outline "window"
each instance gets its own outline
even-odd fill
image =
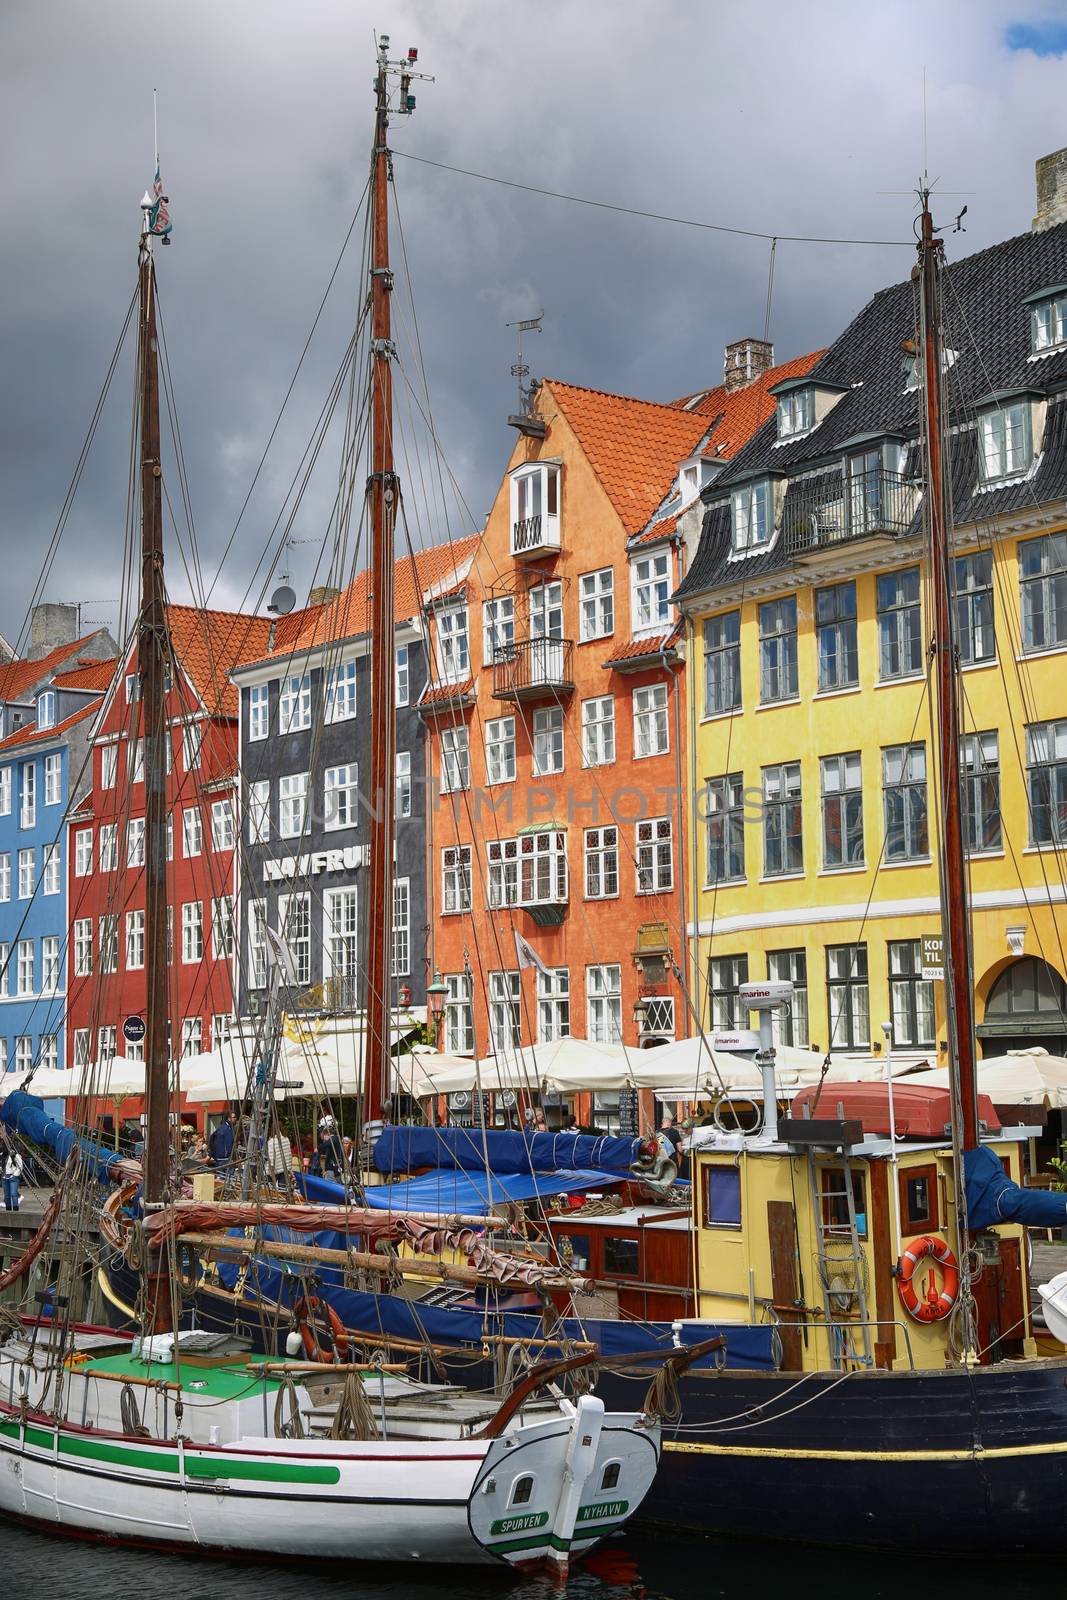
[[[821,758],[821,773],[823,834],[823,868],[830,869],[860,865],[864,860],[861,755],[856,753]]]
[[[335,831],[356,826],[358,821],[358,769],[355,763],[325,768],[324,779],[324,826],[327,831]]]
[[[338,665],[327,677],[325,719],[329,724],[354,718],[357,713],[357,662],[350,661]]]
[[[35,826],[36,820],[36,762],[25,762],[20,767],[21,787],[20,812],[20,827],[27,828]]]
[[[893,1047],[933,1045],[935,1036],[933,982],[921,977],[921,940],[889,941],[889,979]]]
[[[772,517],[771,485],[769,479],[760,479],[734,490],[731,499],[732,545],[735,552],[761,547],[767,543],[773,530]]]
[[[963,736],[961,743],[962,802],[965,848],[972,853],[998,850],[1002,847],[998,737],[995,731]]]
[[[187,723],[182,728],[182,757],[184,769],[188,774],[200,769],[204,732],[204,725],[200,723]]]
[[[125,913],[125,961],[127,969],[142,969],[145,963],[145,911],[139,909]]]
[[[870,1042],[867,949],[865,944],[827,946],[826,959],[828,1010],[830,1035],[828,1045],[829,1050],[867,1048]]]
[[[37,704],[36,726],[40,730],[47,729],[53,727],[55,723],[56,697],[54,692],[49,690],[41,693],[38,697]]]
[[[485,726],[487,783],[491,785],[514,781],[516,774],[516,741],[514,716],[488,720]]]
[[[1030,304],[1031,347],[1033,353],[1051,350],[1067,342],[1067,296],[1059,295]]]
[[[492,665],[497,658],[498,652],[504,653],[513,645],[515,637],[514,596],[507,595],[485,601],[483,605],[483,652],[485,665]]]
[[[116,1058],[117,1050],[117,1025],[102,1025],[98,1030],[98,1044],[97,1063],[104,1066]]]
[[[1027,776],[1030,819],[1030,841],[1031,846],[1067,843],[1067,719],[1031,725],[1027,729]]]
[[[498,1054],[519,1047],[521,1042],[521,980],[519,971],[489,973],[489,1015],[490,1037],[493,1050]]]
[[[260,898],[248,901],[248,929],[247,934],[248,956],[248,983],[250,988],[264,988],[267,981],[267,955],[266,932],[267,920],[265,899]]]
[[[44,762],[44,805],[53,805],[61,803],[62,793],[62,756],[59,752],[45,755]]]
[[[994,659],[995,643],[992,580],[992,553],[987,551],[955,559],[955,595],[957,630],[957,642],[962,664],[969,664]]]
[[[715,1030],[728,1032],[748,1027],[748,1012],[741,1002],[740,986],[748,981],[748,955],[739,955],[713,958],[710,963],[710,992],[712,1025]]]
[[[55,1071],[58,1066],[58,1036],[54,1034],[42,1034],[40,1038],[39,1051],[39,1064],[44,1070]]]
[[[585,897],[592,899],[616,897],[619,891],[618,830],[615,826],[585,829],[584,841]]]
[[[512,475],[510,483],[511,537],[511,554],[540,549],[547,545],[559,547],[559,467],[538,465]]]
[[[795,762],[764,768],[762,776],[763,800],[764,876],[773,876],[803,871],[801,784],[800,765]]]
[[[745,875],[743,778],[741,772],[709,779],[707,787],[706,836],[707,865],[706,884],[710,887],[722,883],[743,881]]]
[[[445,979],[447,990],[444,1005],[444,1026],[445,1050],[449,1053],[471,1053],[474,1048],[474,1039],[472,993],[472,979],[465,974],[446,974]]]
[[[907,1234],[917,1234],[926,1231],[937,1231],[939,1224],[937,1202],[937,1168],[935,1164],[926,1167],[906,1169],[899,1174],[899,1188],[903,1225],[903,1231]]]
[[[986,412],[980,419],[980,454],[981,476],[986,483],[1025,473],[1031,465],[1033,453],[1030,403],[1023,400]]]
[[[296,984],[307,985],[311,979],[311,925],[310,892],[278,896],[278,919],[280,935],[292,959]]]
[[[10,815],[12,808],[12,769],[10,765],[0,767],[0,815]]]
[[[60,941],[58,936],[47,935],[42,937],[41,957],[42,961],[41,987],[44,994],[53,994],[58,990],[60,979]]]
[[[614,697],[604,696],[582,701],[582,737],[583,763],[587,768],[614,763],[615,757]]]
[[[141,698],[140,679],[139,673],[133,673],[126,676],[125,681],[126,704],[133,704]]]
[[[638,1240],[609,1234],[605,1230],[604,1239],[604,1269],[606,1274],[629,1277],[637,1277],[640,1270],[639,1264],[640,1250]]]
[[[488,903],[491,910],[519,904],[518,839],[505,839],[490,842],[487,848],[488,872]]]
[[[861,1171],[851,1169],[851,1216],[845,1169],[836,1165],[821,1168],[819,1172],[823,1232],[832,1235],[850,1235],[854,1215],[857,1236],[864,1239],[867,1235],[867,1207],[865,1178]]]
[[[633,603],[633,630],[635,634],[667,627],[673,618],[670,597],[672,587],[670,551],[662,550],[632,561]]]
[[[1059,533],[1020,542],[1018,549],[1022,607],[1022,640],[1024,651],[1034,651],[1067,645],[1067,534]]]
[[[707,619],[704,624],[704,716],[720,715],[741,707],[740,638],[740,611],[734,611],[720,616]]]
[[[183,855],[186,859],[200,856],[202,847],[202,821],[201,814],[198,808],[191,808],[183,810]]]
[[[818,663],[818,689],[822,693],[856,685],[858,681],[858,659],[856,605],[856,586],[854,581],[815,590],[815,611]]]
[[[410,661],[408,645],[398,645],[395,652],[395,702],[398,707],[408,705],[410,693]]]
[[[232,850],[234,846],[234,817],[232,800],[228,797],[212,802],[211,816],[212,840],[214,851]]]
[[[15,1061],[16,1071],[20,1074],[25,1074],[31,1069],[33,1062],[33,1043],[32,1036],[23,1035],[16,1038],[15,1045]]]
[[[200,1017],[184,1019],[182,1023],[181,1040],[181,1056],[196,1055],[202,1054],[203,1038],[202,1021]]]
[[[269,684],[259,684],[251,687],[248,692],[248,737],[250,741],[258,741],[267,738],[269,729]]]
[[[528,598],[530,641],[543,641],[537,648],[531,650],[530,670],[534,682],[556,683],[563,677],[563,646],[549,641],[561,641],[563,637],[563,586],[561,581],[541,583],[529,590]]]
[[[279,835],[283,838],[298,838],[304,832],[308,785],[307,772],[288,775],[279,779]]]
[[[656,684],[634,689],[632,698],[634,729],[634,759],[669,753],[669,740],[667,706],[668,693],[666,684]]]
[[[233,900],[231,895],[225,895],[212,900],[212,955],[214,959],[230,959],[233,954]]]
[[[83,1028],[75,1030],[74,1037],[74,1066],[80,1066],[88,1065],[90,1058],[90,1030]]]
[[[93,969],[93,924],[90,918],[75,919],[73,926],[73,971],[75,976],[89,976]]]
[[[174,958],[174,909],[173,904],[169,904],[166,909],[165,930],[166,965],[172,966]]]
[[[528,1504],[532,1498],[535,1476],[530,1474],[525,1474],[515,1480],[509,1502],[509,1507]]]
[[[704,1164],[701,1169],[702,1187],[702,1226],[707,1228],[714,1227],[741,1228],[741,1182],[739,1168],[733,1165],[713,1164]]]
[[[112,789],[116,786],[118,753],[117,746],[112,743],[101,747],[101,788],[106,789]]]
[[[919,568],[912,568],[905,571],[878,575],[876,588],[880,679],[885,681],[922,673],[923,649],[921,633],[920,576]]]
[[[145,861],[145,818],[131,818],[128,823],[127,840],[127,866],[132,867],[144,866]]]
[[[610,636],[614,630],[614,571],[610,567],[581,575],[579,581],[580,621],[580,638],[582,642]]]
[[[465,845],[444,848],[442,852],[442,910],[445,915],[466,912],[471,909],[471,884],[472,846]]]
[[[11,948],[9,943],[1,943],[0,948],[0,996],[7,998],[10,994],[11,964]]]
[[[311,727],[311,673],[300,675],[291,675],[281,679],[279,706],[279,730],[282,735]]]
[[[636,825],[636,893],[641,894],[669,893],[673,888],[673,855],[672,822],[670,818],[640,820]]]
[[[921,743],[883,749],[883,784],[885,815],[885,857],[887,861],[898,861],[924,859],[928,852],[926,769],[925,747]]]
[[[392,977],[405,977],[409,975],[411,958],[410,939],[410,879],[404,878],[394,880],[393,897],[392,949]]]
[[[565,903],[568,897],[568,884],[566,846],[566,835],[562,832],[553,831],[522,835],[519,840],[520,873],[519,878],[519,903],[526,906],[537,905],[557,905]]]
[[[656,1035],[662,1039],[674,1038],[676,1033],[675,1002],[674,997],[666,996],[644,996],[645,1011],[642,1035],[645,1039]]]
[[[233,1013],[212,1014],[211,1023],[211,1034],[212,1048],[217,1050],[230,1039],[233,1031],[234,1017]]]
[[[100,827],[99,840],[99,867],[102,872],[113,872],[117,866],[117,824],[105,824]]]
[[[394,802],[395,818],[402,819],[410,817],[412,813],[412,778],[411,755],[410,751],[396,751],[394,761],[394,775],[395,779]]]
[[[201,961],[204,951],[203,938],[203,912],[202,901],[183,903],[181,910],[182,936],[182,963],[187,964]]]
[[[99,940],[100,972],[105,974],[116,973],[118,965],[118,914],[108,914],[99,918]]]
[[[31,848],[23,848],[18,851],[19,899],[26,899],[32,898],[35,887],[35,850]]]
[[[768,952],[768,981],[787,981],[793,983],[793,1000],[790,1010],[777,1010],[772,1013],[772,1029],[775,1043],[807,1049],[809,1044],[807,974],[805,950],[801,949]]]
[[[535,710],[533,718],[533,773],[536,778],[564,771],[564,714],[562,708],[552,707]]]
[[[265,779],[250,784],[248,788],[248,830],[250,843],[259,843],[268,841],[270,837],[270,781]]]
[[[763,704],[795,698],[798,693],[797,634],[797,609],[795,596],[789,596],[782,599],[761,604],[759,608],[760,660],[760,697]]]
[[[91,829],[78,829],[75,834],[75,877],[86,877],[91,871],[93,847],[93,834]]]
[[[786,439],[810,430],[814,424],[814,390],[810,385],[793,389],[777,397],[777,434],[779,439]]]
[[[457,682],[465,678],[469,671],[468,614],[466,605],[443,608],[437,614],[438,660],[438,679],[443,682]]]
[[[328,978],[335,995],[353,1005],[355,998],[355,986],[359,969],[359,934],[357,918],[357,891],[355,887],[328,890],[323,896],[324,966],[324,978]]]
[[[617,965],[597,965],[586,968],[587,992],[587,1038],[592,1041],[613,1044],[621,1043],[622,1027],[621,967]]]
[[[569,968],[564,967],[537,971],[538,1020],[538,1042],[545,1043],[570,1035]]]
[[[469,730],[465,725],[441,730],[441,753],[442,759],[441,786],[442,794],[467,790],[470,785],[469,748]]]
[[[11,856],[9,852],[0,854],[0,902],[7,902],[11,900],[12,882]]]

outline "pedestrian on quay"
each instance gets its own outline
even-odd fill
[[[227,1110],[211,1135],[209,1143],[210,1155],[216,1167],[225,1167],[229,1165],[235,1138],[231,1111]]]
[[[20,1153],[9,1145],[4,1147],[3,1164],[3,1184],[5,1209],[9,1211],[18,1211],[20,1207],[19,1187],[23,1172],[23,1162]]]

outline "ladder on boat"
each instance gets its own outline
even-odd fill
[[[866,1259],[860,1242],[853,1176],[848,1144],[842,1143],[830,1169],[823,1168],[828,1178],[842,1177],[843,1188],[820,1188],[814,1149],[809,1149],[807,1156],[818,1266],[833,1368],[843,1370],[847,1364],[874,1365],[866,1288]],[[835,1216],[839,1202],[843,1202],[848,1230]],[[858,1329],[862,1336],[862,1355],[853,1347],[853,1334]]]

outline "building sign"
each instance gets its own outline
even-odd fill
[[[942,935],[926,935],[921,938],[921,976],[923,980],[943,980],[945,975],[944,970],[944,940]]]
[[[366,864],[367,847],[357,845],[306,853],[296,856],[283,857],[264,862],[264,882],[274,882],[328,872],[350,871]]]
[[[618,1105],[619,1135],[623,1137],[636,1136],[639,1131],[639,1108],[638,1091],[633,1088],[625,1088],[620,1091]]]
[[[125,1018],[122,1025],[122,1031],[125,1041],[131,1043],[139,1043],[144,1039],[146,1032],[146,1023],[142,1016],[132,1015]]]

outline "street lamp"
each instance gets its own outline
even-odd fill
[[[433,1022],[434,1040],[435,1048],[440,1048],[440,1029],[443,1016],[445,998],[448,992],[448,987],[439,970],[435,970],[433,980],[427,987],[427,998],[430,1016]]]

